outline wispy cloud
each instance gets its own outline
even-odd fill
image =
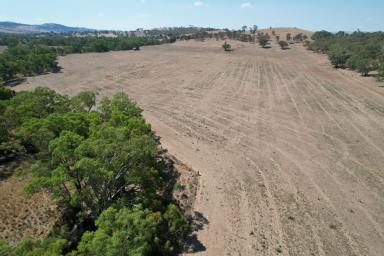
[[[246,9],[253,8],[253,4],[252,4],[248,2],[244,2],[246,3],[242,3],[240,6],[241,9]]]
[[[206,5],[204,3],[200,1],[195,1],[197,2],[194,2],[193,6],[199,8],[203,7]]]

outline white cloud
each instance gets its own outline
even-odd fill
[[[198,8],[206,6],[205,5],[203,2],[197,1],[195,2],[194,2],[193,6]]]
[[[252,8],[253,8],[253,4],[252,4],[248,2],[244,2],[246,3],[242,3],[240,6],[241,9]]]

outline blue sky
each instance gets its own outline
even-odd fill
[[[384,0],[257,0],[253,1],[243,0],[201,0],[195,1],[181,0],[61,0],[0,0],[0,21],[13,21],[31,24],[38,24],[51,22],[74,26],[80,26],[99,29],[109,29],[130,30],[138,28],[149,28],[169,26],[185,26],[189,25],[234,28],[239,28],[243,25],[257,25],[261,27],[279,27],[283,26],[298,27],[313,30],[325,29],[331,31],[353,31],[357,29],[368,31],[384,30]]]

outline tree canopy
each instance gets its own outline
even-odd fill
[[[357,31],[352,33],[348,33],[341,31],[336,34],[325,31],[321,31],[313,34],[312,38],[313,42],[308,42],[307,45],[308,49],[318,52],[325,53],[329,56],[331,62],[335,67],[340,68],[348,67],[359,72],[365,76],[371,71],[378,70],[379,79],[383,77],[384,73],[379,71],[383,69],[384,63],[384,32],[365,32]]]
[[[279,46],[280,44],[281,49],[283,49],[283,50],[288,48],[289,44],[285,41],[279,41]]]
[[[28,155],[34,159],[31,178],[25,188],[26,193],[35,193],[42,190],[48,191],[57,204],[66,214],[66,219],[71,220],[66,224],[74,227],[81,226],[85,223],[95,223],[95,228],[79,235],[80,243],[78,247],[73,248],[79,241],[74,239],[75,234],[61,234],[48,237],[40,241],[27,240],[16,246],[11,246],[0,242],[0,252],[7,251],[9,255],[60,255],[66,253],[73,255],[168,255],[180,247],[191,230],[188,221],[177,207],[171,203],[165,191],[170,178],[165,171],[161,152],[152,134],[150,125],[146,123],[141,114],[142,110],[123,93],[117,93],[111,98],[102,99],[97,110],[93,110],[96,95],[92,92],[82,92],[72,98],[58,94],[48,88],[37,88],[32,91],[15,93],[3,87],[0,91],[2,108],[0,115],[1,122],[0,131],[0,145],[1,161],[9,161],[19,156]],[[25,251],[29,253],[17,254]]]
[[[262,46],[264,48],[265,48],[269,41],[268,37],[266,36],[260,36],[258,39],[258,41],[261,47]]]
[[[224,47],[222,48],[226,51],[230,51],[231,49],[231,45],[226,42],[228,41],[225,41],[225,42],[222,47]]]

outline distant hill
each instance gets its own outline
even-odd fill
[[[274,28],[270,28],[260,29],[258,31],[266,33],[272,33],[272,31],[275,31],[276,34],[282,36],[282,39],[285,38],[286,34],[291,34],[292,36],[296,35],[300,33],[307,35],[310,38],[313,34],[313,32],[308,30],[298,28],[286,27],[278,27]]]
[[[96,31],[95,29],[91,29],[79,27],[70,27],[59,24],[51,23],[47,23],[40,25],[31,25],[12,22],[0,22],[0,33],[23,34],[49,33],[62,33],[85,32],[89,32]]]

